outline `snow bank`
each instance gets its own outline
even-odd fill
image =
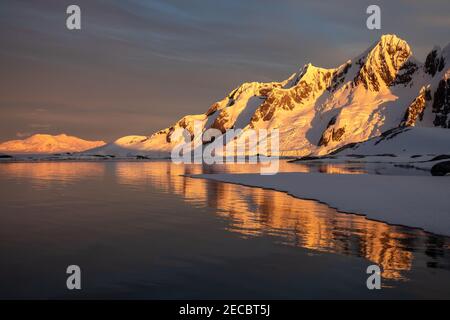
[[[371,219],[383,221],[388,223],[420,228],[430,232],[450,236],[450,177],[357,175],[330,175],[317,173],[304,173],[290,172],[288,173],[279,173],[274,176],[264,176],[256,174],[207,174],[191,176],[195,178],[202,178],[219,181],[277,190],[285,192],[299,198],[319,200],[341,211],[365,215]]]
[[[450,130],[441,128],[411,127],[406,128],[397,128],[382,135],[357,144],[352,148],[348,148],[336,154],[339,155],[347,155],[351,154],[366,155],[375,155],[390,154],[398,156],[433,156],[445,154],[450,154]]]

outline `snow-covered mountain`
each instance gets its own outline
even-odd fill
[[[40,134],[36,134],[22,140],[11,140],[0,144],[0,152],[11,154],[19,154],[23,153],[36,154],[62,153],[63,152],[79,152],[105,145],[105,141],[88,141],[73,136],[69,136],[65,134],[56,135]]]
[[[126,156],[138,155],[159,156],[167,156],[176,144],[180,142],[183,137],[174,137],[173,133],[179,128],[187,129],[193,140],[201,139],[201,143],[206,144],[212,141],[193,130],[196,121],[201,123],[201,132],[211,128],[219,130],[223,133],[230,129],[241,129],[245,132],[250,129],[278,129],[280,134],[280,155],[287,156],[321,155],[326,154],[349,143],[363,141],[379,135],[388,130],[401,126],[438,127],[450,128],[450,44],[443,49],[435,47],[428,55],[424,64],[415,59],[407,42],[394,35],[384,35],[378,41],[357,57],[333,69],[325,69],[308,64],[282,82],[261,83],[257,82],[245,83],[234,90],[223,99],[215,103],[203,114],[185,116],[173,125],[150,136],[127,136],[105,146],[90,151],[90,153]]]

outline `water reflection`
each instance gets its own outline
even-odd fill
[[[82,179],[93,178],[97,178],[103,176],[105,172],[105,167],[102,163],[96,162],[37,162],[35,163],[4,163],[0,165],[0,176],[7,178],[15,179],[19,178],[23,179],[27,179],[31,182],[31,186],[35,189],[47,189],[53,186],[58,185],[62,186],[76,182]]]
[[[383,277],[395,280],[405,279],[417,259],[423,260],[428,268],[450,269],[450,242],[448,238],[432,235],[419,230],[389,225],[380,222],[368,220],[363,216],[343,214],[323,204],[313,201],[297,199],[284,193],[186,177],[182,175],[223,172],[234,173],[247,172],[261,172],[257,164],[234,164],[210,166],[194,165],[179,165],[168,162],[113,162],[109,163],[91,162],[43,162],[41,163],[9,163],[0,165],[0,174],[2,178],[11,179],[23,178],[31,181],[32,187],[36,189],[48,189],[57,186],[63,188],[68,184],[87,179],[110,179],[104,183],[114,183],[145,192],[151,188],[165,193],[178,195],[192,206],[213,208],[218,216],[226,221],[227,229],[244,237],[271,237],[275,241],[285,244],[322,252],[327,252],[362,257],[383,267]],[[333,174],[356,174],[367,173],[372,169],[357,165],[332,165],[318,164],[312,166],[280,162],[280,171],[321,172]]]
[[[313,201],[297,199],[284,193],[199,179],[187,178],[182,175],[221,172],[259,172],[258,165],[238,164],[223,166],[178,165],[167,162],[149,162],[145,163],[115,163],[117,182],[135,188],[144,188],[150,185],[164,192],[176,194],[184,198],[192,206],[208,206],[216,209],[217,214],[228,221],[228,229],[245,237],[262,236],[274,237],[275,241],[286,244],[323,252],[329,252],[362,257],[383,267],[382,276],[387,279],[398,280],[407,279],[407,271],[411,270],[416,255],[425,256],[428,267],[449,269],[449,239],[429,234],[419,230],[389,225],[380,222],[369,220],[362,216],[345,214],[340,213],[326,205]],[[341,167],[331,166],[327,169],[321,169],[335,173],[367,173],[362,168],[359,172]],[[284,163],[281,167],[283,171],[314,170],[304,165],[300,166]]]

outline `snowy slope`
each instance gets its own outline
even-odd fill
[[[397,128],[386,132],[379,136],[357,144],[348,148],[345,148],[341,151],[336,153],[336,155],[363,155],[367,156],[374,155],[394,155],[398,157],[412,157],[416,159],[423,156],[432,157],[442,155],[450,155],[450,130],[442,128],[410,127],[404,128]]]
[[[326,154],[349,143],[367,140],[399,126],[442,127],[450,127],[450,120],[447,116],[450,110],[449,102],[450,74],[450,45],[442,50],[437,47],[432,50],[423,64],[413,57],[411,49],[406,42],[394,35],[385,35],[360,55],[336,68],[325,69],[308,64],[283,82],[260,83],[256,82],[242,84],[223,99],[215,103],[203,114],[186,116],[173,125],[150,136],[130,136],[121,138],[106,146],[89,151],[94,153],[128,156],[137,155],[168,156],[175,145],[179,144],[183,137],[175,137],[174,133],[180,128],[186,129],[191,140],[198,141],[202,144],[212,142],[209,136],[202,137],[202,132],[208,129],[215,129],[223,133],[231,129],[243,129],[244,134],[251,129],[278,129],[280,133],[280,155],[289,156],[320,155]],[[199,130],[194,130],[194,122],[200,123]],[[244,136],[236,136],[238,142]]]
[[[63,134],[58,135],[36,134],[23,140],[12,140],[0,144],[0,152],[11,154],[29,153],[36,154],[43,154],[63,152],[79,152],[105,145],[105,142],[101,141],[88,141],[76,137]]]

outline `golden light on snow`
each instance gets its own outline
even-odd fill
[[[11,140],[0,144],[0,152],[9,153],[28,153],[32,154],[37,153],[48,154],[52,153],[75,152],[79,152],[105,145],[105,141],[90,141],[71,136],[64,134],[55,135],[43,134],[37,134],[22,140]]]

